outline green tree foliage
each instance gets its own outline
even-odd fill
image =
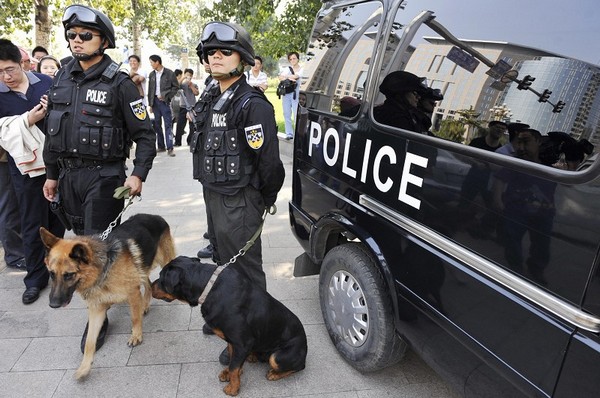
[[[212,8],[208,13],[209,17],[215,20],[235,22],[243,26],[251,35],[255,51],[265,57],[277,59],[291,51],[305,52],[308,38],[316,15],[321,6],[321,0],[292,0],[287,2],[281,15],[277,16],[274,12],[280,4],[280,0],[225,0],[214,3]]]
[[[33,27],[31,24],[31,14],[34,9],[34,0],[3,0],[0,9],[0,28],[4,35],[2,36],[10,34],[16,30],[21,30],[30,33]]]
[[[456,142],[462,143],[464,138],[465,126],[463,122],[458,120],[448,118],[441,121],[439,130],[434,134],[437,136],[449,140]]]

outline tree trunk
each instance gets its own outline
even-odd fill
[[[141,36],[142,32],[139,20],[137,19],[139,5],[138,0],[131,0],[132,9],[133,11],[133,15],[131,27],[132,31],[133,53],[141,57]]]
[[[48,0],[35,0],[35,46],[41,46],[49,50],[50,44],[50,37],[52,28],[51,19],[49,15],[48,8]]]

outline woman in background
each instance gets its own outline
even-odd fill
[[[296,82],[296,89],[294,92],[286,94],[282,97],[283,110],[285,125],[286,140],[292,140],[294,133],[293,124],[293,120],[295,120],[298,106],[300,85],[301,83],[301,78],[303,70],[299,64],[299,52],[290,52],[287,56],[290,65],[282,70],[279,76],[279,80],[282,81],[288,79]]]

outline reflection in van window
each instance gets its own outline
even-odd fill
[[[377,3],[369,3],[321,11],[308,46],[307,61],[304,67],[304,79],[300,89],[307,93],[307,107],[317,109],[326,112],[340,114],[342,110],[340,109],[342,97],[351,97],[361,102],[364,95],[364,88],[371,57],[374,50],[375,39],[381,19],[381,5]],[[349,114],[347,109],[343,116],[353,116],[357,113]],[[336,68],[335,65],[344,65],[344,68]],[[358,106],[351,109],[358,113]]]
[[[502,40],[502,32],[498,32],[498,40],[459,39],[457,44],[452,36],[447,37],[438,27],[445,22],[433,18],[418,26],[418,31],[407,29],[415,16],[399,9],[383,57],[384,61],[379,72],[380,84],[391,72],[402,70],[425,79],[430,87],[440,89],[444,99],[437,103],[430,115],[431,132],[439,137],[467,144],[477,137],[481,127],[492,121],[500,121],[504,123],[524,123],[541,132],[542,158],[544,150],[559,150],[558,157],[552,162],[544,160],[543,164],[572,171],[591,154],[600,141],[600,98],[597,94],[600,87],[600,67],[581,60],[571,59],[553,52],[551,48],[535,48]],[[551,132],[562,132],[579,144],[575,147],[569,140],[562,145],[555,145],[558,140],[549,137]],[[382,93],[376,93],[373,103],[375,113],[378,106],[388,98]],[[571,158],[576,154],[566,154],[563,148],[577,148],[576,160]],[[405,122],[388,120],[386,124],[394,126],[406,126]],[[467,49],[479,54],[481,58],[473,56]],[[508,143],[508,137],[502,137],[502,144]],[[442,26],[451,33],[453,26]]]

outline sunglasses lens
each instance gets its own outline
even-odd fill
[[[77,36],[83,41],[88,41],[92,40],[94,35],[90,32],[83,32],[77,33],[73,31],[68,31],[67,30],[66,35],[69,40],[75,40]]]
[[[220,51],[222,55],[228,57],[232,55],[233,51],[234,50],[228,49],[209,49],[211,50],[207,50],[206,52],[208,56],[214,56],[218,50],[219,51]]]

